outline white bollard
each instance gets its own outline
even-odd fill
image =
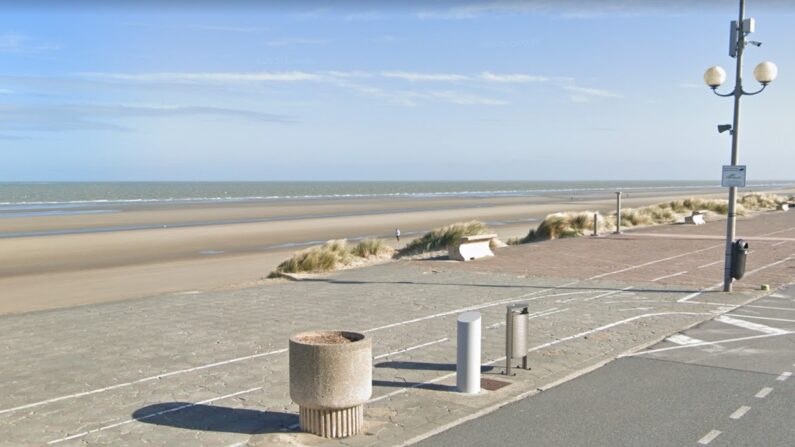
[[[459,316],[457,322],[457,361],[456,374],[457,388],[459,392],[470,394],[476,394],[480,392],[481,358],[481,317],[480,312],[464,312]]]

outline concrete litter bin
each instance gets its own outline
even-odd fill
[[[372,395],[372,344],[370,338],[361,333],[341,331],[313,331],[295,335],[289,341],[289,356],[290,396],[299,406],[300,413],[299,420],[301,430],[328,438],[342,438],[352,436],[360,432],[363,426],[363,405]]]

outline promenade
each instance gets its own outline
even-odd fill
[[[211,292],[186,292],[118,302],[0,317],[0,445],[205,445],[209,446],[334,445],[405,445],[602,366],[622,354],[634,352],[765,295],[794,280],[795,213],[771,212],[738,221],[738,236],[751,244],[746,276],[730,295],[721,292],[724,220],[698,227],[681,225],[653,227],[615,235],[560,240],[501,249],[494,258],[464,264],[443,260],[405,261],[336,273],[298,282],[277,282],[251,288]],[[366,409],[366,434],[335,442],[296,432],[297,408],[290,400],[288,389],[287,341],[291,334],[312,329],[344,329],[362,331],[373,337],[374,385],[372,398]],[[508,385],[473,397],[455,393],[455,321],[458,313],[477,309],[483,316],[483,376]],[[514,368],[515,376],[503,376],[505,305],[527,301],[530,310],[529,371]],[[772,291],[760,292],[760,284],[771,284]]]

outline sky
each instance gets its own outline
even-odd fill
[[[716,180],[730,159],[731,137],[715,128],[732,120],[732,99],[715,97],[701,79],[708,66],[723,65],[731,79],[717,91],[732,90],[735,60],[728,56],[729,22],[738,18],[737,0],[475,1],[335,2],[223,2],[112,2],[59,3],[33,0],[24,3],[0,2],[0,181],[281,180]],[[748,0],[745,15],[756,18],[756,32],[748,37],[764,44],[745,50],[744,88],[751,93],[759,88],[751,73],[757,63],[767,60],[777,63],[780,75],[761,95],[742,97],[739,161],[748,165],[748,180],[795,179],[795,133],[792,129],[795,98],[795,7],[782,0]]]

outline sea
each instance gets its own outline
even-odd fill
[[[532,196],[558,194],[577,196],[616,191],[660,190],[665,189],[675,190],[721,188],[715,181],[330,181],[260,182],[195,182],[0,182],[0,212],[5,212],[5,217],[17,216],[28,212],[60,214],[78,214],[98,206],[111,205],[169,203],[225,202],[396,198],[474,197]],[[752,188],[768,189],[795,185],[794,181],[762,181],[748,185]]]

